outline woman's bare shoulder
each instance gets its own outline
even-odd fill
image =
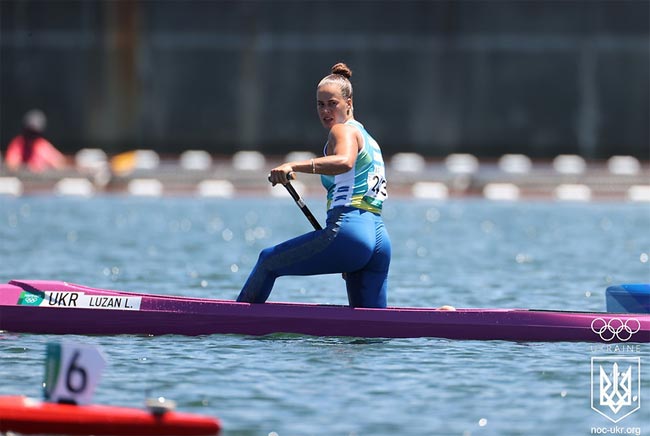
[[[351,135],[355,135],[358,130],[354,127],[348,124],[340,123],[332,126],[329,133],[330,136],[339,137],[343,137]]]

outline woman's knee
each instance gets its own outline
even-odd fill
[[[274,247],[268,247],[260,251],[260,253],[258,259],[258,264],[262,264],[266,262],[270,258],[274,251]]]

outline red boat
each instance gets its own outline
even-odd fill
[[[98,435],[129,436],[160,435],[216,435],[220,432],[221,424],[217,419],[205,416],[157,409],[148,410],[104,405],[90,405],[82,406],[44,402],[21,396],[0,396],[0,433],[13,432],[24,434]]]

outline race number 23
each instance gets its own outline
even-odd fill
[[[371,192],[373,197],[378,199],[383,200],[387,197],[387,182],[385,178],[382,174],[378,173],[372,173],[369,177],[369,189]]]
[[[56,402],[79,404],[89,404],[92,400],[92,396],[106,364],[105,358],[97,348],[92,346],[64,343],[49,343],[47,347],[46,368],[44,386],[45,400]]]

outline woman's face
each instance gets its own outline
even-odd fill
[[[352,117],[352,100],[344,98],[341,94],[340,88],[335,84],[325,84],[317,89],[317,110],[321,123],[326,129],[330,129],[334,124],[343,123]]]

